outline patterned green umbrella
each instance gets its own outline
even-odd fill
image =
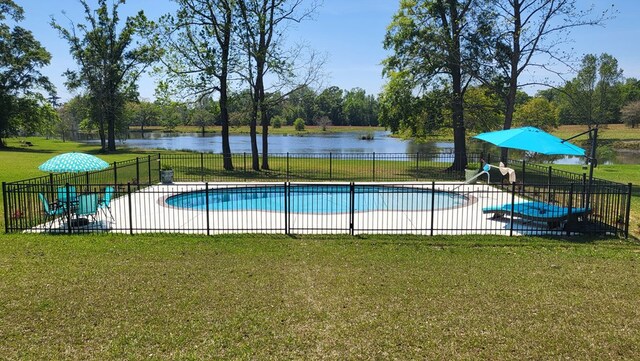
[[[47,172],[54,172],[58,173],[69,172],[81,172],[101,170],[109,167],[108,163],[95,156],[83,153],[67,153],[56,156],[50,159],[41,165],[39,166],[39,170]]]

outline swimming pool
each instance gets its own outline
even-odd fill
[[[353,211],[369,211],[382,210],[405,211],[422,211],[434,209],[442,209],[458,207],[467,204],[468,198],[460,194],[451,192],[437,191],[427,188],[375,185],[355,185],[353,191],[353,201],[351,197],[351,187],[347,185],[290,185],[287,190],[289,196],[285,198],[285,187],[281,185],[234,187],[209,189],[208,193],[204,190],[183,193],[168,197],[165,201],[167,205],[179,208],[197,210],[206,210],[208,206],[209,211],[224,210],[234,211],[245,210],[255,210],[279,212],[285,212],[285,204],[289,211],[295,213],[340,213],[349,212],[353,203]]]

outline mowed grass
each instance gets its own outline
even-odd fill
[[[216,237],[144,235],[133,237],[112,234],[88,237],[16,235],[4,236],[0,244],[0,355],[7,359],[390,359],[640,359],[640,284],[638,280],[640,249],[637,244],[611,240],[577,244],[561,240],[520,237],[509,239],[497,237],[348,237],[222,236]]]

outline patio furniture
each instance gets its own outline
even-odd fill
[[[50,222],[48,231],[50,232],[52,228],[54,222],[53,221],[57,216],[61,216],[66,214],[66,209],[61,204],[57,203],[50,204],[46,198],[42,193],[38,193],[39,198],[42,203],[44,213],[46,217],[44,222]]]
[[[513,207],[513,216],[530,221],[542,222],[546,222],[550,229],[558,227],[562,222],[570,220],[569,218],[575,219],[586,216],[590,211],[584,208],[571,208],[571,216],[569,213],[569,208],[538,201],[530,201],[512,204],[508,203],[500,205],[488,207],[484,207],[481,211],[485,214],[493,214],[492,219],[497,219],[511,214]]]
[[[83,194],[78,197],[78,204],[75,213],[77,224],[79,226],[88,224],[88,220],[84,217],[91,217],[95,222],[96,218],[95,216],[98,211],[98,195],[94,193],[89,194]],[[84,219],[87,221],[80,221]]]
[[[77,191],[75,186],[68,186],[68,193],[67,190],[67,186],[61,186],[57,188],[57,202],[63,206],[70,202],[70,207],[74,206],[77,201]],[[67,200],[67,194],[69,196],[68,203]]]
[[[103,198],[99,200],[98,205],[98,209],[102,211],[106,218],[108,212],[109,215],[112,221],[116,221],[115,220],[111,211],[110,204],[112,199],[115,192],[115,188],[111,186],[109,186],[105,188],[105,193]]]

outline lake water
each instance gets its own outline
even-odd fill
[[[359,132],[321,133],[298,135],[269,135],[269,153],[276,153],[387,153],[430,153],[451,152],[453,148],[453,142],[442,141],[426,142],[418,142],[391,137],[388,131],[374,131],[372,132]],[[221,153],[221,134],[180,133],[146,132],[143,137],[141,133],[131,132],[130,138],[120,144],[127,147],[149,149],[185,150],[198,152]],[[614,152],[601,157],[600,164],[640,164],[640,154],[636,152]],[[251,153],[249,134],[230,135],[230,145],[233,153]],[[571,164],[584,164],[584,158],[559,156],[553,157],[537,155],[530,160],[540,163]],[[499,149],[486,143],[478,141],[471,141],[467,143],[469,152],[490,152],[495,155],[499,154]],[[521,159],[524,153],[513,151],[513,158]],[[362,140],[362,136],[373,134],[374,140]],[[88,140],[89,143],[99,143],[99,140]],[[258,138],[258,146],[261,150],[261,138]]]

